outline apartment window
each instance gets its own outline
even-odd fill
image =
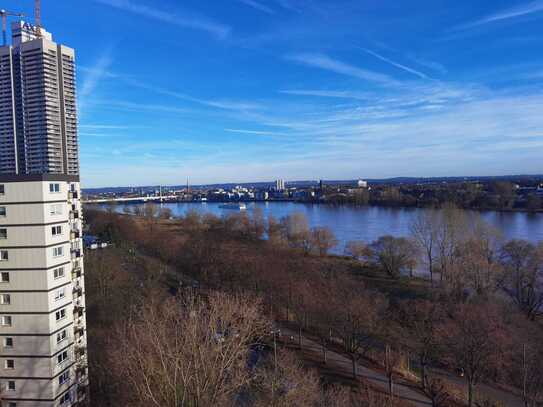
[[[11,327],[12,325],[12,317],[10,316],[2,316],[0,319],[1,325],[5,327]]]
[[[58,225],[52,227],[52,236],[58,236],[62,234],[62,226]]]
[[[9,259],[8,251],[6,250],[0,250],[0,261],[8,261]]]
[[[61,309],[55,313],[56,321],[59,321],[65,318],[66,316],[66,311],[65,309]]]
[[[0,239],[7,239],[7,229],[5,228],[0,228]]]
[[[63,341],[67,339],[67,332],[68,331],[64,330],[58,333],[57,334],[57,344],[62,342]]]
[[[55,298],[54,296],[55,301],[58,301],[64,298],[65,296],[65,289],[63,288],[58,290],[55,293]]]
[[[59,381],[59,385],[62,385],[68,382],[69,380],[69,371],[67,371],[63,373],[58,377]]]
[[[0,195],[4,195],[5,193],[5,186],[4,184],[0,184]]]
[[[9,283],[10,281],[10,276],[9,272],[1,272],[0,275],[0,282],[5,283]]]
[[[7,405],[7,407],[17,407],[17,404],[14,402],[9,402]]]
[[[59,400],[60,400],[60,405],[62,406],[68,403],[70,403],[71,399],[70,395],[69,393],[65,393]]]
[[[13,369],[15,368],[15,364],[14,360],[10,359],[6,359],[8,360],[5,360],[5,369]]]
[[[0,297],[0,304],[3,305],[7,305],[11,304],[11,298],[10,294],[1,294]]]
[[[60,191],[60,184],[56,183],[52,183],[48,185],[51,193],[59,193]]]
[[[61,267],[53,270],[54,278],[55,279],[59,279],[64,277],[65,276],[65,272],[64,267]]]
[[[62,215],[62,205],[60,204],[54,204],[50,206],[50,215],[54,216],[55,215]]]
[[[63,246],[53,247],[53,257],[59,257],[63,255],[64,251],[64,247]]]
[[[15,391],[16,389],[15,381],[8,381],[8,390],[11,391]]]
[[[6,207],[0,207],[0,217],[5,217],[7,214]]]
[[[67,360],[68,358],[68,353],[69,352],[65,351],[57,355],[57,363],[60,364]]]
[[[12,337],[5,337],[4,340],[4,348],[13,348],[14,342]]]

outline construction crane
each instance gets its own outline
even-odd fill
[[[11,12],[3,9],[1,10],[0,11],[0,15],[2,19],[2,26],[3,42],[3,46],[7,46],[7,17],[9,16],[24,17],[25,15],[21,13],[17,13]]]
[[[36,34],[37,38],[41,38],[42,35],[41,30],[41,0],[35,0],[35,11],[34,9],[35,14]]]

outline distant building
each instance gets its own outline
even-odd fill
[[[276,181],[276,191],[284,191],[285,189],[285,181],[281,179],[280,179]]]
[[[363,180],[358,180],[357,183],[357,187],[360,188],[367,188],[368,186],[368,182]]]

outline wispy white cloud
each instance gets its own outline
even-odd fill
[[[412,61],[419,65],[433,70],[443,75],[447,74],[448,72],[447,68],[442,64],[438,62],[425,59],[412,54],[408,54],[408,58]]]
[[[113,79],[132,87],[137,88],[160,95],[167,96],[205,106],[226,110],[254,110],[262,108],[261,104],[251,101],[244,101],[224,99],[205,99],[199,98],[177,91],[163,88],[127,75],[123,75],[102,69],[83,67],[81,69],[90,75]],[[166,106],[148,104],[146,106],[148,110],[176,111],[180,112],[179,108]],[[134,107],[132,108],[143,107],[139,105],[127,101],[123,106],[127,108]]]
[[[221,39],[227,38],[231,32],[231,28],[227,26],[209,19],[205,17],[196,15],[188,12],[178,13],[157,9],[155,5],[151,6],[133,2],[130,0],[93,0],[96,2],[144,17],[180,27],[204,31]]]
[[[106,77],[108,70],[113,62],[111,49],[107,49],[98,59],[92,68],[88,70],[86,75],[83,81],[80,89],[79,96],[83,98],[88,96],[94,92],[96,88],[104,77]]]
[[[299,13],[301,12],[301,9],[297,6],[296,6],[289,0],[275,0],[282,8]]]
[[[386,75],[357,67],[332,58],[323,54],[301,53],[287,56],[287,59],[309,66],[314,67],[344,75],[384,85],[391,85],[398,84],[398,82]]]
[[[284,94],[300,96],[328,97],[331,98],[343,98],[347,99],[368,100],[375,98],[375,94],[360,92],[347,91],[325,90],[281,90],[280,93]]]
[[[78,127],[82,129],[99,130],[124,130],[134,128],[133,126],[119,125],[112,125],[92,124],[83,124]]]
[[[168,89],[162,88],[139,80],[131,79],[123,80],[131,86],[146,90],[158,94],[172,97],[174,98],[191,102],[210,107],[227,110],[249,110],[258,109],[262,107],[261,105],[255,102],[251,102],[223,99],[207,99],[197,98],[187,94]]]
[[[385,57],[371,50],[364,48],[362,48],[363,51],[375,57],[380,60],[385,62],[391,65],[421,78],[424,79],[429,79],[428,75],[409,67],[391,60],[391,59]]]
[[[109,69],[113,62],[112,55],[112,48],[107,48],[100,56],[91,69],[87,70],[84,68],[79,68],[87,74],[85,75],[78,94],[78,106],[81,116],[85,115],[85,111],[87,100],[96,90],[99,85],[106,77]]]
[[[275,14],[274,10],[269,7],[268,6],[254,0],[237,0],[240,2],[248,6],[265,13],[270,14]]]
[[[224,129],[224,131],[231,133],[235,133],[251,135],[275,136],[283,136],[287,134],[283,133],[280,133],[272,131],[247,130],[241,129]]]
[[[529,3],[488,15],[474,21],[457,26],[454,30],[463,30],[473,28],[487,24],[512,19],[537,13],[543,12],[543,0],[536,0]]]

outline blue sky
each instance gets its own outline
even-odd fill
[[[82,174],[85,187],[124,185],[181,184],[189,177],[193,183],[307,179],[348,179],[361,177],[493,175],[543,172],[543,0],[419,0],[414,2],[383,0],[69,0],[43,0],[43,24],[57,41],[77,49]],[[10,10],[32,12],[33,0],[4,1]]]

